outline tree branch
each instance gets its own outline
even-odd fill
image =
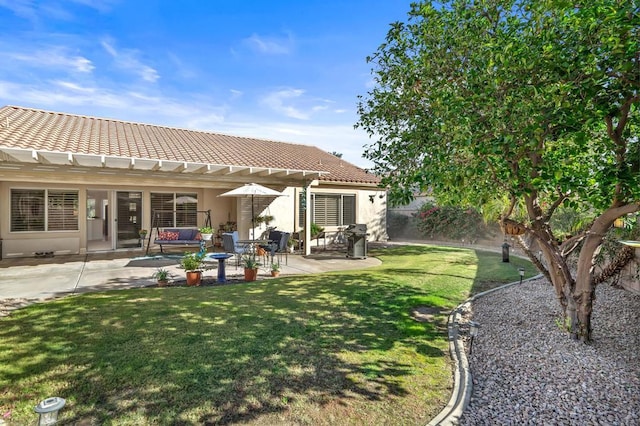
[[[555,211],[563,202],[567,197],[567,194],[563,194],[558,188],[558,198],[549,208],[543,220],[546,222],[548,222]]]

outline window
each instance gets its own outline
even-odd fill
[[[325,194],[311,194],[311,221],[321,226],[342,226],[355,223],[356,216],[355,201],[355,195]],[[300,195],[300,210],[299,222],[301,226],[304,226],[304,213],[303,194]]]
[[[151,193],[151,208],[157,217],[150,222],[155,226],[162,228],[169,227],[197,227],[197,194],[193,193]]]
[[[36,231],[78,231],[78,204],[79,200],[78,191],[50,190],[11,189],[11,232]]]

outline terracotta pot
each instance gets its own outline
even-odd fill
[[[159,287],[166,287],[168,284],[168,280],[157,280],[157,283]]]
[[[258,269],[252,269],[246,268],[245,267],[244,272],[245,281],[255,281],[257,278],[258,273]]]
[[[202,272],[200,271],[187,271],[186,274],[186,282],[187,286],[196,286],[200,285],[201,281],[201,276]]]
[[[280,271],[271,271],[271,276],[274,277],[278,277],[280,275]]]

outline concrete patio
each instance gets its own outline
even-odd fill
[[[184,281],[185,271],[179,268],[179,254],[168,257],[153,255],[146,257],[141,252],[111,252],[80,255],[57,256],[48,258],[27,258],[5,259],[0,261],[0,299],[20,299],[39,300],[86,292],[149,286],[156,284],[152,274],[160,267],[168,269],[175,281]],[[371,257],[364,259],[352,259],[346,257],[346,251],[329,250],[325,251],[318,250],[309,256],[289,254],[287,263],[281,262],[281,276],[366,268],[381,264],[378,259]],[[243,280],[243,267],[236,268],[235,260],[231,258],[226,265],[226,275],[229,280]],[[215,282],[217,275],[217,261],[210,264],[211,268],[203,273],[204,284]],[[268,263],[260,268],[258,279],[271,279]]]

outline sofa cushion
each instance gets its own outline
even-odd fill
[[[180,234],[179,232],[171,231],[164,231],[159,233],[158,238],[159,240],[168,241],[178,240],[180,238]]]
[[[179,232],[179,240],[197,240],[196,236],[200,233],[198,229],[180,229]]]

